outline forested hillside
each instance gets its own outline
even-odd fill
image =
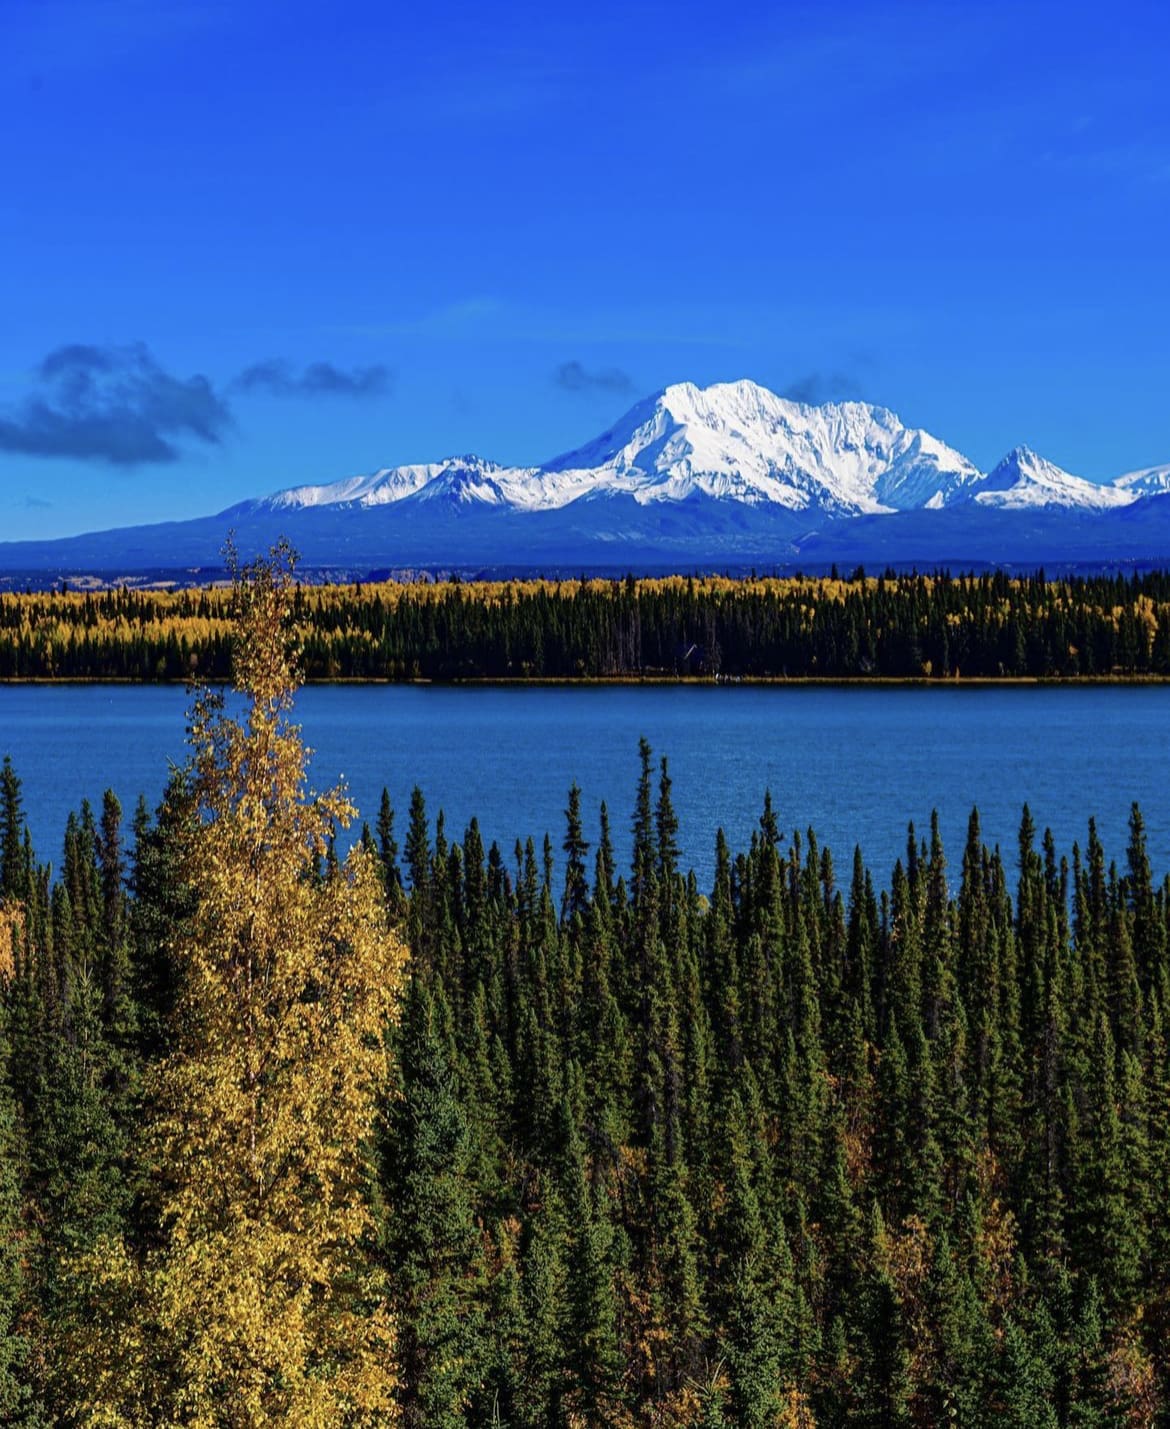
[[[288,706],[269,684],[252,725],[226,732],[214,706],[195,725],[200,755],[153,816],[140,807],[126,835],[113,796],[71,820],[55,874],[28,847],[16,772],[5,767],[0,794],[0,1223],[0,1423],[285,1423],[553,1426],[1135,1426],[1165,1423],[1170,1396],[1170,885],[1150,867],[1136,807],[1127,850],[1104,851],[1093,830],[1067,857],[1023,815],[1018,845],[1006,858],[982,845],[977,814],[949,864],[936,832],[910,833],[895,870],[869,870],[859,850],[843,868],[769,798],[748,849],[719,848],[711,888],[681,870],[669,770],[643,743],[631,868],[616,869],[605,809],[595,829],[574,787],[556,839],[485,851],[475,823],[455,836],[415,792],[404,820],[388,799],[345,865],[317,815],[261,792],[268,763],[251,740]],[[247,1146],[253,1112],[284,1151],[259,1181],[223,1151]],[[253,1003],[241,982],[249,968],[287,969],[286,945],[301,962]],[[412,954],[397,1021],[370,990],[395,991],[397,935]],[[350,971],[329,1021],[315,1021],[338,957]],[[251,1061],[250,1027],[270,1027],[277,1062]],[[350,1189],[347,1216],[327,1224],[328,1184]],[[362,1088],[377,1072],[378,1120],[363,1131]],[[290,1419],[287,1404],[310,1405],[327,1387],[326,1417]],[[194,1198],[193,1155],[219,1199]],[[274,1212],[267,1197],[291,1177],[297,1192]],[[220,1069],[222,1099],[205,1097],[209,1065]],[[135,1350],[128,1362],[114,1347],[128,1324]],[[258,864],[276,847],[293,871]],[[364,1180],[345,1168],[361,1147]],[[246,1372],[253,1398],[232,1397]]]
[[[848,580],[687,578],[394,584],[299,588],[295,600],[303,637],[303,672],[309,680],[607,679],[643,677],[889,679],[1170,677],[1170,578],[1166,574],[1062,581],[994,575],[865,577],[860,571]],[[230,590],[155,592],[121,589],[95,593],[0,595],[0,679],[227,680],[231,666]]]

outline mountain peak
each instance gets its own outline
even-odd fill
[[[988,479],[1003,477],[1014,480],[1022,473],[1058,473],[1070,475],[1025,444],[1019,444],[1006,453],[988,474]]]
[[[690,382],[674,383],[634,406],[606,432],[585,446],[552,459],[542,467],[547,487],[581,494],[597,485],[630,493],[639,504],[684,500],[695,495],[837,516],[946,503],[980,478],[973,464],[926,432],[907,428],[894,412],[862,402],[830,403],[819,406],[794,402],[751,380],[741,379],[702,387]]]
[[[1104,510],[1130,504],[1135,496],[1115,486],[1103,486],[1067,472],[1025,445],[1019,445],[1007,453],[975,490],[974,499],[985,506],[1038,509],[1057,508]]]
[[[1011,462],[1019,466],[1025,466],[1037,464],[1044,460],[1027,443],[1021,443],[1013,447],[1001,461],[1000,465]]]

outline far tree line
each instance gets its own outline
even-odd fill
[[[1050,579],[1040,573],[1021,579],[1005,575],[867,575],[860,569],[847,578],[761,578],[689,577],[301,586],[294,601],[302,640],[301,667],[306,680],[393,680],[685,678],[866,680],[1170,678],[1170,574]],[[101,592],[59,592],[0,596],[0,679],[227,680],[232,669],[229,593],[223,590],[147,591],[122,588]]]

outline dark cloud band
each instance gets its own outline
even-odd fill
[[[595,393],[630,394],[634,389],[633,380],[626,372],[614,367],[588,370],[579,361],[572,360],[560,364],[553,372],[553,382],[563,390],[575,393]]]
[[[180,379],[164,370],[142,343],[118,348],[72,344],[50,351],[37,368],[39,391],[10,413],[0,415],[0,450],[34,456],[62,457],[127,466],[176,461],[181,454],[175,440],[185,437],[212,444],[219,442],[231,423],[230,409],[202,374]]]
[[[860,382],[849,374],[838,371],[811,371],[795,379],[783,391],[781,395],[793,401],[809,405],[820,405],[827,402],[858,397],[862,391]]]
[[[36,388],[21,404],[0,413],[0,451],[36,457],[63,458],[123,467],[177,462],[183,455],[184,443],[218,445],[234,423],[229,398],[201,373],[181,378],[166,370],[143,343],[113,347],[71,342],[48,353],[35,369]],[[382,364],[346,370],[321,360],[297,369],[283,359],[274,358],[248,366],[225,390],[241,395],[261,392],[304,399],[332,396],[369,398],[389,391],[391,373]]]
[[[361,398],[382,395],[390,390],[392,377],[388,368],[380,364],[345,370],[325,361],[312,362],[298,372],[284,359],[274,358],[252,364],[237,376],[232,385],[239,392],[299,397],[344,396]]]

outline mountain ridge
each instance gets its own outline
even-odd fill
[[[856,400],[813,405],[785,398],[747,379],[700,388],[690,382],[675,383],[640,401],[597,438],[535,465],[510,466],[477,455],[451,456],[437,462],[390,467],[335,482],[286,488],[240,505],[250,510],[353,503],[363,506],[390,504],[430,492],[530,511],[559,509],[588,494],[628,492],[642,505],[659,500],[682,500],[694,492],[753,505],[774,504],[834,517],[940,508],[972,499],[989,506],[1114,509],[1146,495],[1170,491],[1170,464],[1131,472],[1111,483],[1096,483],[1063,470],[1022,444],[985,473],[966,457],[924,429],[907,427],[890,408]]]
[[[890,409],[863,402],[807,404],[786,399],[747,379],[698,388],[692,383],[672,384],[638,403],[597,438],[536,465],[508,467],[481,457],[450,457],[436,463],[382,468],[367,477],[353,477],[331,484],[286,488],[258,501],[252,509],[357,502],[368,506],[409,499],[461,467],[490,479],[493,499],[529,511],[556,509],[595,492],[629,493],[642,505],[659,500],[682,500],[694,492],[760,506],[768,501],[795,510],[814,510],[833,517],[916,507],[936,498],[943,505],[982,476],[972,462],[925,430],[906,427]]]
[[[239,502],[211,516],[40,542],[0,543],[0,570],[98,569],[215,566],[229,529],[245,554],[287,535],[310,565],[355,571],[385,567],[458,568],[640,564],[722,567],[748,561],[784,566],[815,558],[889,562],[1050,564],[1107,551],[1107,560],[1170,561],[1170,465],[1149,467],[1100,485],[1063,470],[1025,446],[1017,446],[987,473],[930,432],[907,426],[891,409],[860,401],[801,404],[746,379],[704,387],[677,382],[640,401],[591,441],[533,466],[510,466],[473,454],[390,467],[328,483],[295,486]]]

